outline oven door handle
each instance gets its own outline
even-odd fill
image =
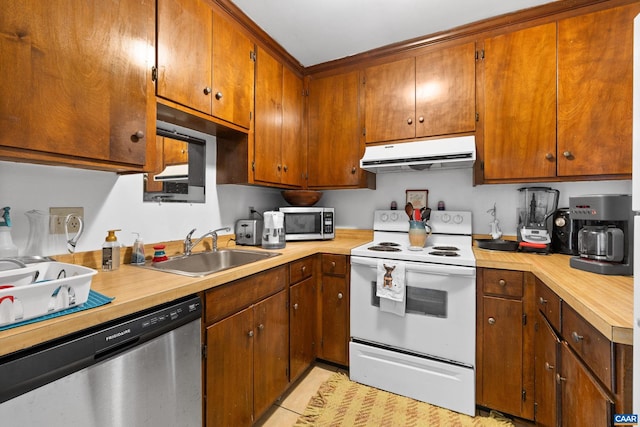
[[[405,272],[413,272],[421,274],[453,275],[475,277],[476,273],[475,267],[437,264],[430,263],[404,262],[405,266]],[[377,258],[371,258],[351,256],[351,265],[360,265],[375,269],[376,269],[379,259]],[[392,261],[396,263],[400,261]]]

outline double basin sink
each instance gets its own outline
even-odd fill
[[[165,261],[153,263],[147,267],[149,268],[161,271],[195,277],[201,277],[232,268],[248,264],[280,255],[280,253],[265,252],[240,249],[219,249],[211,252],[202,252],[188,255],[173,257]]]

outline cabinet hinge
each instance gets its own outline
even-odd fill
[[[206,359],[207,357],[207,345],[205,344],[203,345],[202,346],[202,359]]]
[[[252,171],[255,171],[255,161],[252,161]]]
[[[522,392],[522,400],[523,402],[526,401],[526,390],[523,389]]]
[[[525,313],[523,313],[522,318],[522,325],[525,326],[526,326],[527,322],[527,314]]]
[[[363,127],[362,130],[362,135],[365,136],[366,136],[366,127]]]
[[[157,81],[158,79],[158,70],[156,66],[152,66],[152,72],[151,77],[152,75],[152,81]]]
[[[252,115],[252,111],[250,111],[249,114],[249,120],[251,121],[253,119]]]
[[[475,114],[475,121],[478,122],[479,120],[479,114],[477,111]]]
[[[365,85],[366,83],[366,78],[364,75],[362,78],[362,84]]]
[[[480,168],[483,172],[484,170],[484,161],[481,161],[480,164]]]
[[[485,52],[483,48],[482,50],[476,51],[475,58],[477,60],[484,60],[485,58]]]
[[[256,62],[257,55],[255,51],[250,51],[250,60],[254,62]]]

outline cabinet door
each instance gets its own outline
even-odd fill
[[[205,113],[211,115],[212,53],[212,28],[213,22],[212,11],[208,4],[202,0],[158,0],[158,46],[157,50],[158,70],[157,95],[164,98]]]
[[[471,132],[475,130],[475,43],[469,43],[464,45],[448,48],[435,50],[423,55],[416,57],[416,83],[415,87],[416,107],[416,137],[452,134],[466,132]]]
[[[213,80],[212,89],[212,114],[217,117],[248,129],[250,127],[254,96],[254,76],[255,64],[252,57],[255,48],[253,42],[243,33],[236,28],[226,19],[214,12],[213,17],[213,45],[212,76]]]
[[[205,379],[206,401],[205,412],[206,426],[210,427],[221,426],[247,426],[253,424],[253,353],[255,334],[252,308],[248,308],[217,323],[207,328],[206,333],[207,346]]]
[[[304,182],[303,178],[306,172],[306,168],[303,161],[306,148],[305,140],[303,139],[302,124],[303,100],[303,80],[287,68],[283,67],[283,74],[282,124],[282,144],[281,148],[282,162],[282,166],[281,183],[296,186],[302,186]]]
[[[308,148],[308,186],[317,188],[336,187],[349,187],[358,186],[363,172],[359,167],[359,162],[364,150],[360,141],[360,133],[358,99],[359,81],[358,71],[321,78],[312,78],[309,83],[308,116],[309,139]]]
[[[592,376],[586,367],[566,344],[562,343],[560,347],[561,355],[561,367],[558,379],[561,390],[561,426],[610,426],[613,414],[613,401]]]
[[[483,399],[482,404],[494,409],[518,416],[522,412],[523,370],[523,329],[522,320],[523,310],[521,301],[487,296],[482,298],[483,308],[483,323],[482,352],[483,356],[482,371],[483,384],[482,393]]]
[[[290,290],[290,377],[292,382],[309,367],[315,359],[315,330],[316,308],[316,295],[315,278],[311,277],[289,288]]]
[[[321,328],[322,331],[320,357],[329,361],[348,366],[349,317],[349,298],[348,281],[345,277],[335,276],[323,275],[322,282],[322,308],[321,319],[322,323]]]
[[[632,164],[632,96],[633,74],[633,19],[640,11],[640,5],[634,4],[558,21],[558,176],[613,174],[631,174]]]
[[[259,303],[254,306],[254,324],[255,336],[253,362],[254,368],[253,380],[254,380],[253,396],[254,405],[253,409],[255,419],[259,418],[281,394],[288,385],[289,347],[289,314],[287,306],[288,296],[287,292],[282,291],[277,294]]]
[[[414,57],[398,61],[365,68],[365,128],[366,132],[365,143],[414,138],[416,134],[415,120],[416,74],[416,62]]]
[[[556,23],[551,23],[498,36],[484,40],[484,179],[508,179],[556,177]]]
[[[133,136],[140,132],[142,136],[147,131],[147,95],[152,84],[150,71],[153,61],[151,54],[155,46],[154,21],[155,2],[147,0],[128,0],[119,2],[115,8],[112,3],[99,1],[73,2],[28,2],[16,0],[3,1],[0,16],[0,55],[2,62],[0,69],[0,145],[34,151],[25,155],[25,158],[38,158],[46,153],[58,154],[79,159],[65,163],[87,164],[86,159],[137,165],[145,165],[147,138]],[[155,144],[152,137],[148,144]]]
[[[183,141],[170,138],[163,137],[163,162],[165,166],[167,165],[188,164],[188,142]]]
[[[556,374],[558,371],[558,352],[560,341],[550,324],[539,311],[537,314],[537,328],[535,334],[535,385],[536,425],[544,427],[554,427],[558,425],[558,395],[556,383]]]
[[[254,174],[255,180],[272,183],[280,183],[282,166],[281,142],[282,138],[282,94],[283,68],[282,64],[264,50],[258,49],[256,69],[255,120],[255,130],[254,134],[255,142],[255,170]]]

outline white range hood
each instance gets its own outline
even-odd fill
[[[469,168],[473,166],[476,158],[475,136],[470,136],[457,137],[410,142],[392,144],[369,146],[365,149],[364,157],[359,161],[361,169],[376,173],[409,171],[434,170],[442,168]]]

